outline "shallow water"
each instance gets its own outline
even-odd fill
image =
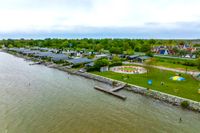
[[[30,62],[27,62],[20,58],[18,58],[8,54],[0,52],[0,133],[128,133],[132,132],[143,133],[145,132],[150,133],[200,133],[200,114],[189,111],[176,107],[136,94],[124,90],[119,92],[120,93],[127,96],[127,100],[123,101],[112,96],[102,93],[92,88],[96,85],[105,86],[104,84],[91,80],[76,76],[73,76],[58,70],[37,65],[29,66]],[[178,122],[180,117],[182,118],[182,123]]]

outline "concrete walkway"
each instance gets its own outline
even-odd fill
[[[151,67],[163,70],[174,71],[172,72],[183,73],[188,74],[196,76],[196,75],[200,74],[200,72],[196,71],[187,71],[187,72],[183,70],[173,69],[174,68],[169,68],[158,66],[152,66],[151,64]],[[142,66],[148,66],[142,63],[127,62],[126,62],[123,62],[123,64],[132,64]]]

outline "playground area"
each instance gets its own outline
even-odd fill
[[[118,73],[127,74],[143,74],[147,72],[147,70],[145,68],[137,66],[118,66],[110,68],[110,71]]]

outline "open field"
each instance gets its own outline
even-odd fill
[[[185,98],[191,99],[196,101],[200,101],[200,94],[198,94],[198,90],[200,87],[200,82],[194,79],[192,76],[184,74],[180,75],[186,79],[185,81],[174,81],[170,80],[170,77],[174,76],[177,74],[174,72],[161,70],[154,68],[150,68],[149,72],[144,74],[136,74],[130,75],[117,73],[109,71],[110,72],[93,72],[91,73],[95,74],[113,79],[136,85],[148,88],[170,94],[178,96]],[[153,84],[152,85],[148,85],[148,83],[147,83],[149,79],[153,80]],[[164,85],[161,85],[161,82],[164,82]]]
[[[154,64],[154,65],[159,66],[161,66],[171,68],[175,68],[181,70],[186,70],[186,69],[190,71],[198,71],[196,64],[197,61],[195,60],[177,59],[164,58],[160,57],[154,57],[156,60]]]

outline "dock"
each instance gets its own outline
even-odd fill
[[[124,84],[115,88],[111,89],[112,92],[117,92],[123,89],[126,85],[127,84]]]
[[[94,88],[97,90],[110,94],[123,100],[126,100],[126,96],[121,95],[111,90],[108,89],[104,89],[105,88],[99,87],[99,86],[95,86]],[[116,88],[115,91],[117,90],[121,90],[122,88],[121,86],[120,89],[119,89],[119,87]],[[113,90],[114,90],[114,89]]]

